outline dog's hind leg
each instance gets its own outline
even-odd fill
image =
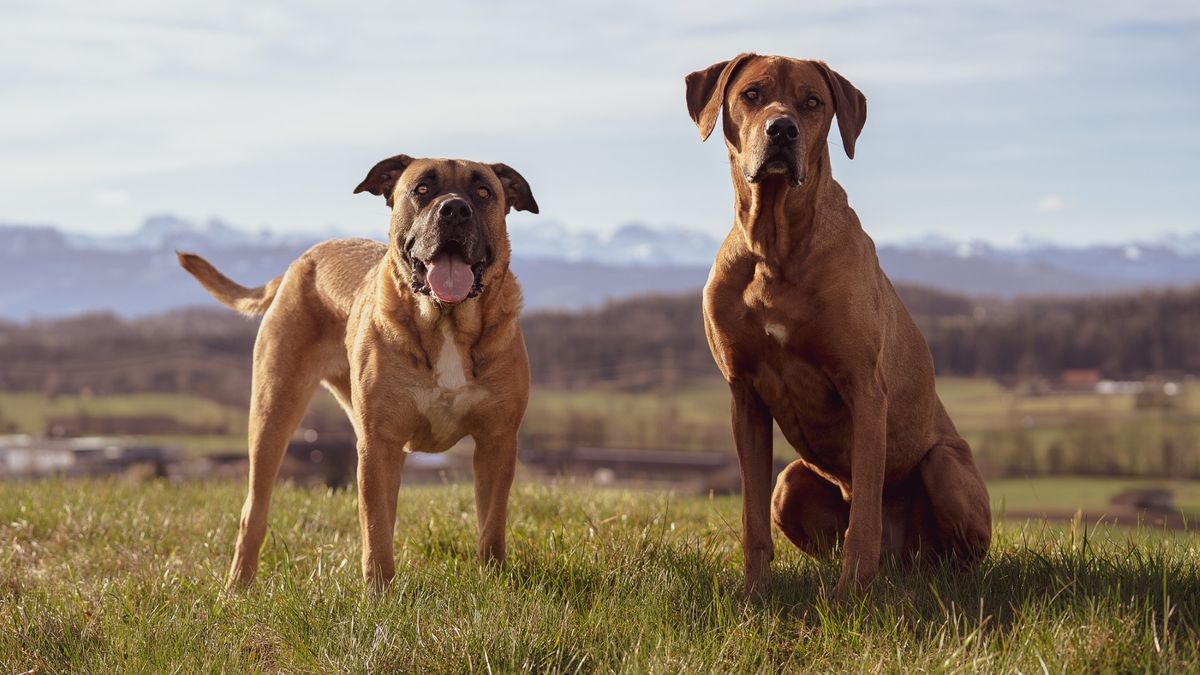
[[[295,315],[284,321],[270,311],[263,321],[254,349],[254,367],[248,432],[249,448],[249,490],[241,513],[238,540],[229,575],[229,586],[242,586],[252,581],[257,570],[260,552],[267,526],[269,503],[274,483],[288,443],[305,412],[320,379],[318,370],[320,352],[309,332],[296,325]]]
[[[817,557],[828,555],[841,543],[849,523],[849,504],[845,502],[838,487],[815,473],[802,460],[795,460],[780,473],[773,492],[771,514],[773,522],[790,541],[807,554]]]
[[[358,419],[354,413],[351,388],[348,369],[347,371],[325,378],[322,382],[341,407],[346,414],[349,421],[353,427],[357,438],[361,433],[358,428]]]
[[[928,499],[941,548],[939,552],[964,568],[973,568],[985,557],[991,541],[991,510],[986,488],[965,441],[962,447],[943,445],[934,446],[922,461],[918,468]]]

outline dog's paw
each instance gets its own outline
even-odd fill
[[[769,585],[770,579],[770,572],[769,563],[763,562],[758,563],[760,564],[749,566],[745,569],[742,591],[744,597],[748,599],[761,598]]]
[[[853,600],[865,595],[876,575],[875,572],[866,572],[860,569],[857,573],[850,571],[843,571],[833,591],[833,597],[839,601]]]

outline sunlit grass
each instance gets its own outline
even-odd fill
[[[355,495],[279,488],[258,584],[246,593],[226,594],[221,585],[234,538],[242,485],[213,483],[182,486],[107,481],[0,484],[0,663],[8,672],[61,672],[362,671],[455,672],[467,670],[714,672],[979,670],[1037,672],[1158,671],[1193,672],[1200,667],[1200,539],[1195,534],[1031,523],[1000,524],[992,554],[979,572],[889,569],[863,601],[840,605],[827,598],[837,577],[836,560],[812,561],[780,539],[773,580],[760,599],[744,600],[739,590],[738,501],[560,486],[519,486],[512,499],[509,565],[500,571],[480,567],[474,560],[474,503],[469,486],[402,488],[397,529],[398,574],[391,590],[378,600],[364,595],[359,577]]]

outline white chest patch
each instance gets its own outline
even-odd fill
[[[456,390],[466,385],[467,380],[461,353],[454,339],[453,331],[448,323],[442,323],[442,329],[443,341],[435,367],[435,373],[438,386],[447,390]]]
[[[781,345],[785,345],[788,337],[788,333],[786,328],[783,325],[775,323],[766,323],[764,326],[765,333],[769,336],[777,340]]]
[[[435,386],[411,386],[410,391],[418,410],[428,420],[430,435],[425,445],[418,447],[411,443],[405,446],[405,451],[442,452],[463,437],[462,425],[464,418],[477,403],[485,397],[485,390],[468,380],[461,351],[454,340],[453,330],[447,322],[441,326],[443,340],[434,368]]]

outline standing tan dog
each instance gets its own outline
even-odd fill
[[[319,383],[331,390],[353,422],[358,440],[358,476],[363,575],[370,586],[379,590],[394,576],[393,540],[400,474],[408,452],[443,452],[468,434],[475,440],[474,465],[479,557],[487,561],[504,561],[507,500],[515,469],[517,433],[527,403],[530,377],[527,354],[517,320],[523,299],[510,267],[510,249],[505,219],[509,210],[539,211],[526,180],[508,165],[397,156],[376,163],[356,190],[384,196],[392,210],[388,244],[358,239],[334,240],[314,246],[289,267],[284,275],[255,290],[239,286],[195,254],[179,254],[180,263],[218,300],[241,313],[264,316],[255,343],[249,427],[249,492],[241,515],[239,536],[229,579],[231,585],[247,585],[255,575],[267,523],[270,496],[284,451]]]
[[[742,472],[744,578],[747,591],[755,590],[767,575],[773,554],[770,519],[802,550],[819,556],[844,543],[838,596],[862,590],[877,574],[881,553],[956,560],[970,567],[986,555],[991,535],[989,498],[968,446],[956,430],[935,391],[932,359],[925,341],[879,265],[873,243],[863,230],[840,185],[832,178],[826,138],[836,113],[843,147],[850,158],[866,117],[866,99],[853,85],[822,62],[745,54],[686,76],[687,110],[706,140],[722,112],[735,194],[735,224],[718,253],[704,292],[703,307],[709,347],[732,392],[732,423]],[[773,419],[801,457],[786,468],[770,496]]]

